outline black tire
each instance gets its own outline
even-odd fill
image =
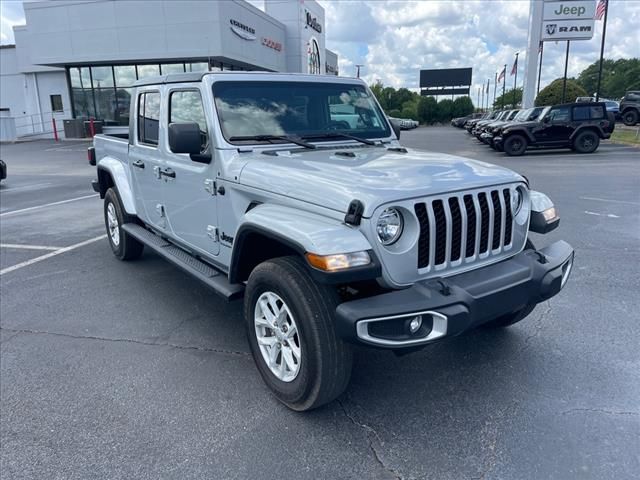
[[[639,119],[639,116],[638,111],[634,110],[627,110],[629,111],[625,111],[622,115],[623,123],[628,126],[633,126],[637,124]]]
[[[575,138],[573,142],[573,150],[579,153],[585,154],[594,152],[598,148],[600,141],[598,134],[592,130],[587,130],[579,133]]]
[[[335,289],[316,283],[311,277],[301,258],[295,257],[281,257],[264,262],[256,267],[250,275],[244,297],[244,314],[250,348],[259,371],[264,381],[280,401],[293,410],[304,411],[316,408],[337,398],[347,388],[352,368],[352,348],[337,335],[334,325],[334,313],[339,300]],[[286,305],[295,321],[298,333],[296,344],[300,350],[297,375],[287,381],[279,379],[268,365],[258,344],[255,321],[256,305],[261,296],[269,292],[275,293]],[[277,353],[275,359],[284,362],[284,354]]]
[[[503,149],[506,154],[510,156],[520,156],[524,154],[526,150],[528,143],[526,139],[523,135],[517,134],[513,134],[506,138],[503,143]]]
[[[494,142],[494,144],[496,151],[503,152],[504,152],[504,148],[502,143],[498,144],[495,144]]]
[[[483,327],[492,329],[495,328],[504,328],[515,324],[525,319],[535,309],[536,305],[535,303],[531,304],[528,304],[522,308],[514,312],[504,315],[484,324]],[[531,241],[527,240],[524,250],[535,250],[535,247]]]
[[[109,188],[105,194],[104,203],[104,217],[108,240],[113,253],[118,259],[123,261],[132,260],[139,258],[143,251],[144,245],[129,235],[121,228],[124,223],[131,223],[135,221],[135,218],[128,215],[124,212],[119,196],[114,188]],[[117,221],[117,231],[112,235],[112,227],[110,227],[109,211],[112,205],[113,209],[110,214],[114,214]]]

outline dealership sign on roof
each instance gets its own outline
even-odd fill
[[[541,41],[583,40],[592,39],[594,31],[595,0],[566,0],[564,1],[546,1],[544,5],[543,15],[543,19],[541,27]]]

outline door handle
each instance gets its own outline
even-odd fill
[[[132,165],[133,166],[137,168],[144,169],[145,167],[145,165],[143,161],[141,160],[137,160],[133,162]]]
[[[166,176],[167,177],[174,178],[176,177],[176,173],[171,168],[167,168],[165,169],[160,169],[160,175]]]

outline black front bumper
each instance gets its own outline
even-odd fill
[[[495,319],[519,310],[530,304],[537,304],[550,298],[559,293],[567,279],[573,262],[574,249],[562,240],[540,250],[526,250],[504,261],[451,277],[420,282],[409,288],[342,303],[336,308],[337,328],[340,335],[347,340],[379,347],[396,349],[419,346],[447,337],[456,335]],[[414,334],[396,335],[392,323],[405,322],[421,313],[427,325]],[[388,336],[386,332],[393,332]]]

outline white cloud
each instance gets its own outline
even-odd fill
[[[509,76],[515,52],[520,52],[518,84],[522,85],[526,54],[529,8],[529,0],[421,1],[339,1],[320,1],[326,11],[327,47],[340,54],[341,75],[355,76],[354,64],[365,64],[361,76],[370,83],[380,80],[385,84],[400,87],[418,88],[419,69],[429,68],[473,67],[473,79],[472,96],[474,100],[478,88],[490,78],[492,95],[494,76],[507,63],[507,87],[512,87],[514,78]],[[627,58],[640,56],[640,35],[637,27],[640,23],[640,0],[610,0],[607,43],[605,50],[605,58]],[[593,40],[572,42],[568,75],[575,76],[584,68],[599,58],[602,22],[596,22],[596,31]],[[546,43],[543,64],[542,86],[563,75],[565,43]],[[371,18],[372,22],[362,21]]]

